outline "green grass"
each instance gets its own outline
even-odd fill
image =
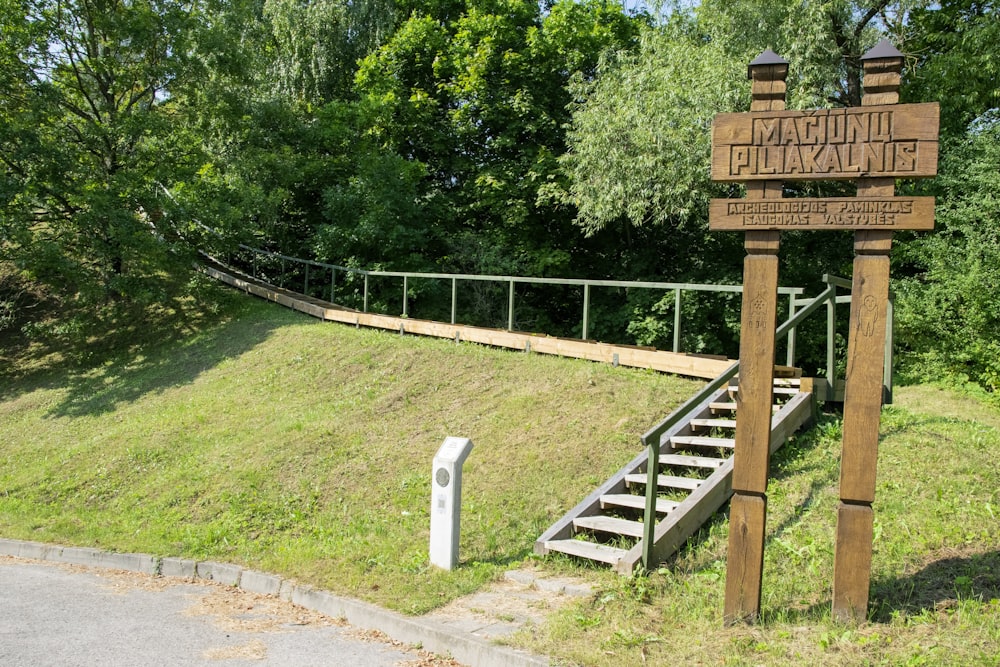
[[[565,611],[545,627],[522,633],[519,644],[558,656],[568,664],[620,666],[654,664],[798,665],[1000,665],[1000,496],[1000,469],[995,462],[1000,446],[1000,410],[941,389],[918,386],[897,388],[895,405],[884,408],[881,427],[870,620],[858,626],[836,624],[830,614],[842,422],[834,416],[823,416],[815,429],[794,438],[772,461],[761,624],[723,628],[722,618],[728,527],[724,516],[716,516],[676,558],[647,578],[604,582],[603,591],[593,599]]]
[[[173,330],[165,320],[148,327],[131,325],[126,353],[90,340],[89,352],[26,350],[8,362],[0,404],[0,534],[9,537],[242,563],[408,612],[423,612],[479,587],[530,554],[534,539],[554,520],[639,450],[638,435],[692,393],[699,383],[659,374],[322,323],[261,301],[241,298],[220,315]],[[470,437],[476,445],[464,468],[461,568],[449,574],[428,566],[431,461],[446,436]]]
[[[552,656],[557,664],[625,666],[657,664],[790,665],[1000,665],[1000,465],[1000,412],[995,405],[929,386],[900,387],[882,417],[870,620],[860,625],[837,625],[829,614],[842,423],[834,414],[821,417],[816,428],[793,439],[772,461],[761,624],[722,628],[727,517],[715,516],[680,554],[648,577],[625,578],[563,557],[534,560],[530,546],[539,533],[639,450],[638,436],[702,384],[647,372],[320,323],[259,301],[232,296],[218,313],[163,314],[152,320],[118,325],[84,345],[4,347],[0,402],[0,536],[236,562],[415,614],[483,586],[508,568],[528,561],[545,572],[574,574],[591,581],[598,593],[559,612],[544,626],[526,629],[512,642]],[[461,566],[450,574],[427,566],[431,459],[446,435],[471,437],[476,445],[465,466]]]

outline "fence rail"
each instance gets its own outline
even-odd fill
[[[362,312],[369,313],[370,278],[402,279],[401,313],[404,318],[409,316],[408,281],[415,279],[445,280],[451,283],[450,324],[457,324],[458,285],[461,280],[507,284],[507,330],[514,331],[515,285],[564,285],[582,287],[583,295],[581,326],[581,340],[588,340],[591,321],[591,288],[655,289],[674,292],[672,351],[681,354],[682,306],[685,292],[741,293],[743,285],[729,285],[642,281],[601,280],[451,273],[432,273],[368,270],[293,257],[241,244],[239,249],[252,253],[251,276],[258,278],[258,257],[281,261],[282,271],[279,283],[283,288],[289,263],[303,266],[303,293],[309,294],[310,267],[330,272],[329,301],[336,304],[337,273],[363,276]],[[850,280],[826,274],[821,280],[828,286],[818,297],[800,298],[805,289],[796,287],[778,287],[778,294],[788,299],[788,320],[777,329],[775,337],[786,339],[786,366],[796,366],[797,327],[810,313],[826,304],[827,309],[826,346],[826,384],[824,397],[838,401],[840,388],[837,377],[836,354],[836,305],[851,303],[851,294],[838,294],[838,289],[850,291],[852,284]],[[890,297],[887,315],[884,385],[887,403],[892,400],[892,382],[894,303]]]
[[[664,433],[688,416],[691,410],[702,403],[732,380],[739,372],[739,362],[735,362],[694,396],[641,436],[641,440],[647,448],[647,474],[643,532],[643,563],[648,569],[654,561],[654,537],[656,520],[655,507],[658,489],[659,461],[660,450],[665,445]],[[851,295],[837,295],[837,287],[850,290],[852,285],[851,281],[827,274],[822,277],[828,288],[811,299],[793,300],[792,314],[787,320],[776,328],[775,336],[794,335],[797,326],[825,304],[827,308],[827,331],[828,345],[826,398],[835,396],[837,383],[834,345],[835,323],[835,307],[837,303],[850,303]],[[884,394],[891,402],[892,382],[892,343],[893,313],[891,305],[887,314],[887,340],[885,350]]]
[[[683,296],[685,292],[739,293],[743,291],[743,285],[727,285],[667,282],[544,278],[517,276],[449,273],[428,273],[368,270],[297,258],[240,244],[240,249],[254,254],[254,259],[251,263],[251,275],[258,278],[257,257],[261,256],[282,261],[282,276],[279,283],[283,288],[288,262],[304,266],[304,293],[308,293],[310,281],[310,266],[330,273],[329,293],[331,302],[336,303],[337,272],[364,277],[362,304],[362,312],[369,312],[370,277],[402,279],[401,312],[404,318],[409,316],[408,282],[413,279],[451,280],[451,297],[450,324],[457,324],[458,284],[462,280],[506,284],[508,288],[507,307],[507,330],[514,330],[515,285],[562,285],[579,287],[583,289],[581,328],[581,340],[588,340],[591,323],[591,288],[649,289],[673,291],[674,300],[672,336],[672,352],[681,353],[682,312]],[[796,287],[778,287],[778,294],[788,298],[790,316],[794,314],[800,302],[798,298],[806,290]],[[794,365],[795,330],[787,332],[787,365]]]

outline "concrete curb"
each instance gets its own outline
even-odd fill
[[[115,553],[88,548],[68,547],[0,538],[0,554],[27,559],[157,575],[209,580],[255,593],[276,596],[308,609],[336,618],[341,618],[357,628],[379,631],[393,639],[437,654],[449,656],[462,663],[475,667],[541,667],[549,665],[549,659],[495,644],[446,624],[417,617],[410,617],[360,601],[342,597],[269,574],[244,569],[238,566],[216,562],[157,557],[145,554]]]

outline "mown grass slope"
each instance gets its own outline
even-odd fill
[[[131,328],[129,343],[104,352],[99,339],[89,349],[44,355],[27,351],[8,362],[0,404],[0,532],[3,536],[243,563],[409,612],[421,612],[478,587],[530,553],[534,539],[560,515],[639,450],[638,435],[692,393],[700,383],[657,374],[323,323],[243,296],[225,314],[172,329],[164,322]],[[461,567],[451,574],[428,567],[431,461],[448,435],[472,438],[475,449],[465,465]]]
[[[320,323],[268,304],[232,294],[220,312],[187,311],[118,324],[86,345],[4,347],[0,410],[0,536],[238,562],[411,613],[419,613],[485,584],[507,568],[531,559],[531,543],[543,529],[639,450],[638,435],[697,389],[702,383],[639,371]],[[821,416],[817,427],[796,437],[772,460],[762,619],[758,626],[723,628],[721,616],[728,526],[725,515],[717,515],[680,554],[648,577],[620,578],[602,569],[557,557],[535,562],[534,567],[584,576],[600,591],[513,640],[565,664],[621,666],[657,664],[1000,665],[1000,465],[1000,412],[995,405],[929,386],[900,387],[882,418],[870,621],[859,626],[838,625],[829,618],[842,423],[836,414]],[[427,566],[431,458],[447,435],[471,437],[476,445],[465,467],[461,567],[450,574]]]

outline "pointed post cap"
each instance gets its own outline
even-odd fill
[[[861,56],[861,61],[880,59],[901,59],[905,56],[887,39],[883,38],[877,45]]]
[[[752,78],[752,71],[754,67],[777,65],[789,65],[787,61],[770,49],[766,49],[748,65],[747,76],[748,80]]]

